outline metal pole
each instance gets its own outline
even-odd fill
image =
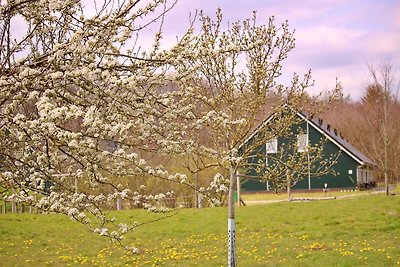
[[[228,211],[228,267],[236,267],[237,265],[236,255],[235,244],[235,232],[234,211],[234,193],[236,185],[236,173],[231,165],[230,170],[230,181],[229,190]]]
[[[235,267],[237,266],[235,248],[235,224],[234,219],[228,219],[228,262],[228,267]]]

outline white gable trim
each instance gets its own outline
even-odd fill
[[[275,113],[274,113],[265,120],[254,130],[253,131],[251,135],[247,138],[238,146],[240,150],[241,146],[242,147],[249,141],[258,133],[260,129],[264,128],[272,119],[275,115]]]
[[[289,108],[293,111],[301,118],[306,121],[307,124],[310,125],[324,136],[326,137],[333,143],[348,155],[355,160],[358,164],[362,165],[366,164],[347,149],[330,136],[323,130],[301,113],[295,110],[288,105],[286,103],[285,106]],[[253,132],[253,133],[240,144],[239,147],[240,148],[243,146],[256,135],[259,131],[259,130],[263,128],[275,117],[276,113],[274,113],[261,123]]]
[[[339,143],[331,137],[324,131],[313,122],[311,121],[302,114],[301,113],[296,111],[297,115],[303,119],[304,120],[315,129],[325,136],[326,137],[338,147],[347,154],[351,157],[361,165],[362,165],[366,164],[355,156],[349,151]]]

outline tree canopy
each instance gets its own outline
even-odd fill
[[[0,180],[2,198],[27,203],[46,211],[66,214],[94,231],[122,243],[123,234],[137,227],[135,223],[120,223],[107,213],[108,203],[117,199],[127,199],[152,211],[168,212],[160,202],[163,198],[172,196],[174,192],[166,191],[153,194],[146,193],[145,186],[131,190],[130,180],[143,180],[150,177],[195,188],[184,173],[172,171],[147,159],[145,155],[171,157],[192,154],[206,159],[209,164],[230,170],[230,203],[233,204],[233,192],[236,180],[235,174],[244,156],[237,156],[238,147],[260,121],[260,114],[264,113],[272,96],[275,100],[274,111],[285,101],[295,107],[299,106],[310,83],[311,74],[307,73],[302,77],[296,74],[287,86],[278,83],[284,61],[295,45],[294,32],[290,30],[287,22],[278,24],[272,16],[266,24],[258,24],[255,12],[251,19],[233,23],[225,31],[222,22],[222,12],[218,9],[215,20],[201,13],[188,27],[187,31],[168,49],[162,48],[162,25],[165,14],[176,2],[156,0],[144,4],[140,1],[74,1],[54,0],[44,1],[29,0],[25,1],[9,1],[0,7],[1,64],[0,77],[0,133],[1,141],[0,156],[2,160]],[[153,23],[160,25],[160,31],[154,33],[154,41],[151,47],[144,50],[141,35]],[[224,190],[227,186],[215,180],[210,186],[215,190]],[[201,138],[202,133],[207,133],[207,141]],[[199,22],[201,26],[197,30],[194,22]]]

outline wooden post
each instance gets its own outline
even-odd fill
[[[12,200],[11,204],[12,202],[12,213],[17,213],[17,205],[15,201],[16,200]]]
[[[197,199],[198,203],[198,208],[203,208],[203,203],[202,205],[203,201],[203,198],[201,193],[199,193],[198,196],[198,201]]]
[[[236,180],[237,186],[237,195],[238,207],[242,206],[241,205],[241,197],[240,182],[240,176],[237,172],[236,175],[237,182]]]
[[[75,193],[78,193],[78,179],[75,175],[74,180],[74,185]]]
[[[195,200],[195,208],[199,208],[199,202],[198,185],[198,172],[195,172],[194,175],[194,184]]]
[[[291,193],[291,175],[289,169],[286,174],[287,176],[287,185],[288,201],[290,202],[292,198]]]
[[[116,206],[117,210],[121,210],[122,208],[122,199],[118,197],[116,201],[117,201]]]
[[[39,213],[39,210],[35,204],[34,211],[34,213],[37,214]],[[35,194],[35,198],[34,196],[35,200],[34,204],[35,203],[37,203],[37,197]]]

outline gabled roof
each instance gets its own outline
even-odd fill
[[[335,129],[331,128],[329,124],[324,124],[322,120],[320,121],[316,118],[307,117],[306,115],[300,112],[296,112],[300,117],[321,133],[331,141],[343,151],[358,162],[359,164],[363,165],[367,165],[376,166],[377,164],[366,156],[361,152],[353,146],[338,133]]]
[[[329,124],[324,124],[322,120],[313,117],[308,116],[301,112],[294,109],[290,106],[286,105],[289,109],[296,113],[299,117],[311,126],[318,131],[329,140],[335,144],[341,150],[347,154],[355,160],[358,164],[363,165],[376,166],[377,164],[362,153],[353,146],[338,133],[335,129],[331,128]],[[274,113],[262,122],[242,144],[245,144],[252,138],[273,119],[276,114]]]

